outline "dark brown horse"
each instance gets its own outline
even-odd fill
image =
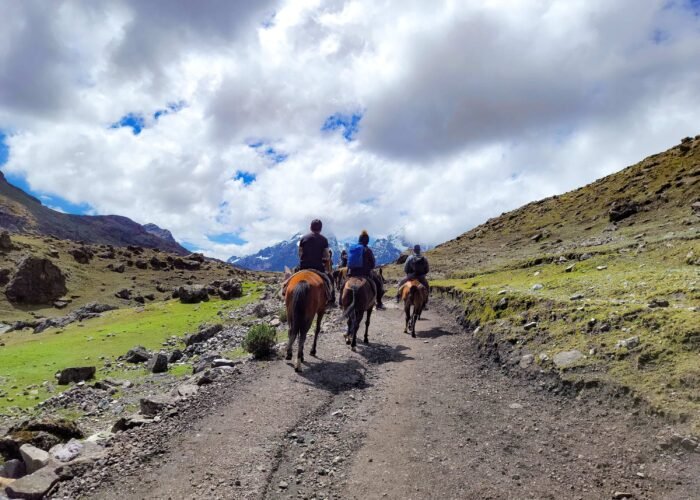
[[[289,327],[289,335],[287,347],[286,359],[291,361],[293,345],[297,337],[299,338],[297,357],[294,367],[297,372],[301,370],[301,365],[304,361],[304,346],[307,334],[315,317],[316,317],[316,326],[313,344],[310,354],[315,357],[318,337],[320,333],[321,323],[325,310],[327,299],[324,281],[318,274],[312,271],[302,270],[290,277],[287,282],[285,294],[285,302]]]
[[[332,273],[335,286],[337,291],[342,291],[344,282],[347,278],[348,267],[339,267]]]
[[[376,303],[376,293],[375,288],[368,278],[358,277],[350,277],[345,282],[341,298],[341,305],[343,309],[343,314],[347,318],[348,326],[347,334],[345,335],[346,343],[350,345],[353,351],[356,349],[356,337],[364,314],[367,313],[367,317],[365,325],[364,343],[368,345],[368,331],[372,310]]]
[[[413,279],[404,284],[401,288],[400,292],[404,303],[405,321],[405,326],[404,333],[409,333],[409,329],[413,338],[416,338],[415,331],[416,323],[422,312],[428,297],[428,291],[426,287],[417,280]]]

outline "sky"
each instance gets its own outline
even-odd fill
[[[682,137],[700,134],[700,0],[528,0],[436,1],[400,0],[314,1],[154,0],[74,1],[0,0],[0,168],[12,182],[41,198],[47,206],[70,213],[118,214],[166,228],[189,247],[220,258],[251,253],[306,229],[312,218],[322,218],[325,231],[344,239],[367,229],[373,237],[400,232],[409,240],[435,245],[527,202],[571,190],[677,144]]]

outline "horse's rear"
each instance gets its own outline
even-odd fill
[[[299,338],[297,357],[294,370],[299,371],[304,360],[303,354],[306,337],[315,316],[317,320],[313,345],[310,354],[315,357],[318,337],[320,332],[321,321],[324,314],[327,298],[323,278],[314,272],[302,270],[292,276],[287,282],[285,296],[285,303],[289,327],[289,337],[287,347],[286,359],[291,361],[294,341]]]
[[[428,297],[428,291],[426,287],[417,280],[410,280],[402,286],[401,295],[404,303],[405,319],[405,326],[404,333],[411,333],[412,337],[416,338],[415,331],[416,323],[422,312]]]
[[[365,312],[367,313],[367,317],[365,325],[364,344],[368,344],[368,330],[370,323],[372,310],[376,303],[376,292],[369,279],[364,277],[351,277],[346,280],[341,297],[341,305],[344,315],[348,321],[348,331],[346,335],[346,343],[350,344],[354,351],[356,344],[356,335]]]

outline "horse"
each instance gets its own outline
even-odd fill
[[[286,276],[286,288],[284,297],[289,325],[289,331],[286,355],[286,360],[292,360],[293,345],[297,337],[299,338],[296,362],[294,368],[296,372],[301,371],[301,365],[304,361],[304,346],[307,334],[315,316],[316,318],[316,325],[313,345],[310,354],[316,356],[317,341],[320,333],[321,323],[326,307],[327,297],[323,278],[313,271],[302,270],[292,275],[288,272]]]
[[[345,282],[341,298],[341,305],[343,309],[343,315],[347,318],[348,326],[347,334],[345,336],[346,344],[351,345],[351,349],[355,352],[356,344],[356,338],[363,316],[366,311],[367,315],[365,326],[364,343],[368,345],[368,329],[370,324],[371,314],[376,302],[376,293],[373,285],[368,277],[350,277]]]
[[[417,280],[413,279],[402,285],[400,292],[404,303],[405,321],[405,326],[404,333],[411,333],[412,337],[416,338],[415,331],[416,322],[420,317],[428,297],[428,291],[426,287]]]
[[[348,268],[346,267],[341,267],[334,270],[332,274],[335,286],[337,291],[342,291],[344,282],[347,278]]]

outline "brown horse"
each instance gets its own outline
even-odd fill
[[[411,333],[412,337],[415,338],[415,328],[417,320],[419,319],[428,297],[428,291],[426,287],[417,280],[413,279],[402,285],[400,292],[404,303],[405,321],[405,326],[404,333]]]
[[[337,291],[342,291],[344,282],[347,278],[348,269],[349,268],[345,267],[338,268],[332,273],[335,285]]]
[[[356,338],[364,313],[368,313],[365,325],[364,343],[368,345],[368,331],[372,310],[376,303],[376,294],[375,289],[370,282],[369,278],[359,277],[350,277],[345,282],[341,298],[341,305],[343,309],[343,313],[348,322],[348,328],[346,336],[345,334],[346,343],[350,345],[353,351],[356,349]]]
[[[285,294],[285,302],[289,327],[289,335],[286,356],[286,360],[291,360],[293,345],[297,337],[299,338],[297,357],[294,367],[297,372],[301,370],[301,365],[304,361],[304,346],[307,334],[315,316],[316,318],[316,326],[313,344],[310,354],[315,357],[318,337],[320,333],[321,323],[325,310],[327,299],[323,278],[313,271],[302,270],[290,277],[287,282]]]

